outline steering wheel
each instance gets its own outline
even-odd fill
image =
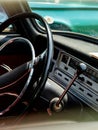
[[[32,79],[34,71],[34,66],[37,62],[37,64],[42,60],[44,59],[44,65],[42,71],[40,80],[37,86],[33,89],[32,96],[32,100],[33,100],[37,97],[40,92],[44,87],[45,83],[46,82],[49,71],[50,68],[53,55],[53,41],[51,32],[49,27],[46,21],[39,15],[35,13],[22,13],[11,17],[4,22],[0,25],[0,32],[1,32],[7,27],[15,22],[19,19],[32,18],[36,19],[43,23],[44,26],[46,30],[47,38],[47,46],[46,50],[39,55],[40,56],[35,57],[35,51],[33,45],[28,39],[21,37],[16,37],[9,40],[0,46],[0,53],[7,47],[13,44],[14,45],[16,40],[17,41],[20,40],[25,41],[25,42],[29,47],[31,54],[31,59],[30,61],[23,64],[5,73],[0,76],[0,98],[2,99],[5,94],[6,96],[7,94],[8,98],[12,96],[14,99],[8,106],[4,107],[0,106],[4,109],[2,110],[0,110],[0,114],[1,116],[10,111],[11,111],[14,106],[19,103],[30,86],[30,84],[32,81]],[[25,77],[25,82],[19,94],[16,93],[12,93],[13,89],[15,89],[15,88],[11,86],[16,85],[17,82],[19,86],[19,84],[24,77]],[[10,92],[8,92],[8,91],[10,87],[12,91]],[[16,91],[18,89],[17,85],[16,87]],[[6,102],[6,99],[5,100]]]

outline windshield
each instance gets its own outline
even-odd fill
[[[27,1],[40,2],[48,2],[55,3],[59,3],[72,2],[98,2],[97,0],[36,0],[38,1],[34,0],[29,0]]]
[[[32,11],[33,12],[37,13],[42,16],[46,19],[49,25],[52,30],[69,31],[78,33],[82,33],[82,34],[91,36],[96,37],[98,37],[98,1],[96,0],[36,0],[28,0],[29,5]]]

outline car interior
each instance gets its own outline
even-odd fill
[[[26,0],[1,0],[0,3],[0,68],[0,128],[3,129],[29,130],[34,129],[38,130],[45,129],[52,129],[56,130],[63,129],[75,130],[90,129],[97,129],[98,125],[98,114],[97,116],[98,108],[98,39],[94,37],[89,36],[77,33],[66,31],[51,30],[47,22],[43,17],[36,13],[32,12]],[[38,21],[42,23],[43,27],[38,24]]]

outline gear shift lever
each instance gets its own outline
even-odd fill
[[[70,88],[72,84],[73,84],[77,77],[85,71],[87,67],[84,63],[80,63],[78,67],[77,66],[77,70],[75,74],[74,75],[74,76],[68,85],[63,92],[59,97],[60,98],[55,98],[51,100],[49,109],[52,111],[58,112],[62,110],[63,109],[63,105],[62,107],[63,103],[62,101],[64,97]]]

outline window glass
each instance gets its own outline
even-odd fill
[[[89,35],[94,37],[98,37],[98,0],[36,0],[28,0],[29,5],[32,11],[33,12],[37,13],[42,16],[46,19],[51,29],[53,30],[70,31],[78,33],[81,33],[85,35]],[[42,26],[41,23],[40,25]]]
[[[8,19],[8,17],[6,13],[2,7],[1,5],[0,7],[0,24],[3,22]],[[13,27],[11,24],[10,26],[6,28],[3,32],[14,32]]]
[[[1,23],[7,19],[7,16],[3,8],[2,7],[1,5],[0,7],[0,23]]]
[[[55,3],[59,3],[72,2],[98,2],[98,0],[29,0],[27,1],[36,2],[49,2],[52,3],[50,2]]]

